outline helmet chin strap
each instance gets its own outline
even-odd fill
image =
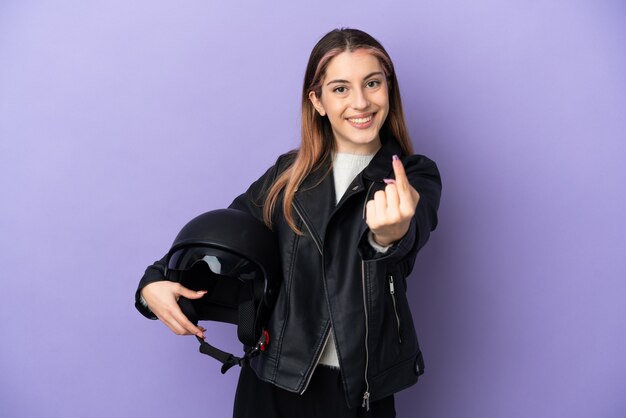
[[[224,374],[231,368],[236,365],[241,366],[250,359],[265,351],[270,341],[270,337],[267,329],[261,329],[260,336],[256,342],[255,331],[257,320],[256,313],[256,308],[253,299],[253,283],[246,283],[240,287],[238,305],[238,323],[237,332],[239,340],[248,348],[243,357],[238,357],[219,349],[200,338],[196,337],[200,343],[199,351],[203,354],[210,356],[222,363],[221,373]],[[191,321],[196,324],[198,323],[198,316],[192,301],[187,298],[181,297],[178,302],[182,310]]]
[[[259,340],[255,346],[248,349],[245,353],[243,357],[238,357],[223,351],[215,347],[198,337],[196,337],[200,343],[199,352],[214,358],[222,363],[221,372],[223,375],[231,368],[236,365],[241,366],[250,359],[260,354],[260,352],[264,351],[269,343],[269,335],[266,329],[264,330]]]
[[[196,337],[200,343],[199,349],[200,353],[205,354],[214,358],[222,363],[221,373],[223,374],[227,371],[232,367],[236,365],[242,365],[243,358],[236,357],[232,354],[223,351],[215,347],[203,340],[199,337]]]

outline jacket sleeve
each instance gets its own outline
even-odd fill
[[[167,280],[165,276],[166,256],[165,256],[160,260],[156,261],[151,265],[146,268],[145,272],[140,281],[135,294],[135,307],[141,314],[150,319],[157,319],[156,315],[150,310],[141,297],[141,290],[149,284],[159,281]]]
[[[385,253],[376,252],[371,246],[366,239],[361,241],[359,247],[363,259],[367,261],[372,260],[398,263],[404,274],[408,275],[412,269],[417,253],[427,242],[431,232],[436,228],[438,221],[437,213],[439,206],[441,191],[441,178],[436,164],[425,156],[415,155],[402,158],[409,181],[419,194],[420,199],[416,208],[414,217],[411,221],[408,232]]]

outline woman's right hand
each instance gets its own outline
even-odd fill
[[[203,339],[205,338],[204,332],[206,329],[195,325],[184,315],[177,303],[181,296],[190,299],[199,299],[205,295],[207,291],[194,291],[184,287],[178,283],[165,280],[151,283],[147,285],[141,290],[141,294],[146,302],[150,310],[177,335],[194,335]]]

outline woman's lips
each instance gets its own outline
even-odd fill
[[[347,118],[347,121],[354,127],[358,129],[366,129],[370,127],[373,123],[373,120],[374,114],[370,114],[366,116],[361,116],[349,118]]]

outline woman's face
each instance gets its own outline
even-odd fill
[[[325,76],[322,81],[321,97],[317,97],[314,92],[309,93],[309,98],[318,112],[323,116],[327,115],[331,124],[338,152],[358,154],[374,154],[380,147],[380,139],[379,132],[389,112],[389,102],[387,81],[379,60],[364,49],[359,49],[352,52],[345,51],[331,59],[327,67]]]

